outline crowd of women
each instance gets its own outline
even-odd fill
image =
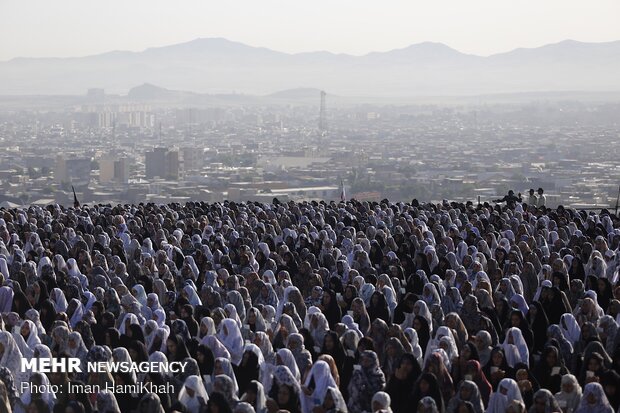
[[[451,203],[331,202],[274,202],[270,204],[251,203],[106,205],[64,208],[57,205],[0,211],[0,412],[129,413],[207,412],[212,413],[374,413],[378,412],[521,413],[615,413],[620,408],[620,283],[620,220],[605,209],[599,214],[560,207],[554,210],[517,203],[508,207]],[[84,367],[90,362],[185,362],[185,368],[179,373],[139,372],[30,373],[21,369],[21,359],[77,357]],[[138,383],[172,386],[171,392],[68,392],[69,385],[130,385]]]

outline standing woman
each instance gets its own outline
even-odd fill
[[[449,401],[452,397],[454,393],[454,387],[452,379],[447,369],[443,359],[439,352],[433,352],[427,360],[424,372],[433,374],[436,378],[444,401]]]
[[[354,412],[371,411],[371,403],[372,397],[377,391],[382,391],[385,386],[385,377],[379,365],[377,354],[373,351],[366,350],[360,356],[360,367],[355,368],[348,390],[349,396],[348,407],[350,411]]]
[[[301,389],[303,393],[302,403],[302,409],[304,413],[312,413],[315,407],[320,406],[323,404],[328,388],[331,387],[338,388],[327,362],[320,360],[315,362]]]
[[[370,300],[370,304],[368,309],[368,313],[371,321],[373,321],[376,319],[380,319],[389,325],[390,321],[390,314],[387,301],[385,295],[379,291],[375,291],[372,295]]]
[[[370,329],[370,324],[371,322],[369,314],[362,298],[358,297],[352,300],[351,310],[353,311],[353,317],[354,321],[358,324],[359,328],[363,335],[367,335]]]
[[[563,411],[575,411],[579,405],[582,397],[582,390],[575,376],[571,374],[567,374],[561,377],[561,391],[556,393],[555,397]]]
[[[409,394],[415,382],[416,378],[420,376],[421,370],[420,366],[414,355],[405,352],[402,356],[393,374],[389,379],[384,391],[391,397],[391,406],[395,413],[405,413],[409,411]]]
[[[546,340],[547,331],[549,324],[548,319],[543,307],[539,302],[535,301],[530,304],[528,313],[526,319],[532,331],[534,339],[533,353],[537,354],[543,351]]]
[[[438,412],[444,412],[445,403],[436,377],[433,373],[423,373],[418,379],[414,386],[410,402],[410,406],[415,406],[417,407],[421,400],[429,397],[435,400]]]
[[[274,384],[270,391],[270,398],[267,402],[267,406],[270,412],[272,411],[285,410],[291,413],[301,413],[301,391],[298,382],[293,376],[290,371],[286,366],[277,366],[274,372]]]
[[[614,413],[613,409],[610,404],[601,385],[596,382],[591,382],[586,385],[579,405],[577,409],[574,413]]]

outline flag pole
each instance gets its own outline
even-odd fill
[[[80,206],[80,204],[77,198],[74,188],[72,184],[72,189],[74,197],[74,208],[79,208]]]

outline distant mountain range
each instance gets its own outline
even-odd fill
[[[84,94],[88,88],[104,88],[107,93],[125,94],[136,85],[144,85],[131,93],[141,93],[143,97],[155,92],[160,98],[162,91],[185,90],[197,93],[266,95],[281,90],[304,94],[313,88],[326,90],[341,96],[411,97],[422,96],[462,96],[503,93],[576,91],[600,92],[620,91],[620,41],[603,43],[585,43],[569,40],[532,49],[519,49],[486,57],[465,54],[439,43],[422,43],[386,52],[375,52],[360,56],[322,52],[290,54],[243,44],[219,38],[207,38],[174,45],[147,49],[141,52],[115,51],[98,55],[74,58],[18,58],[0,63],[0,95],[29,95],[42,94],[67,95]],[[158,90],[145,88],[145,83],[159,86]]]

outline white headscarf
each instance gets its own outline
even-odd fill
[[[64,292],[59,288],[54,288],[51,294],[50,294],[53,304],[54,302],[56,312],[66,312],[68,305]]]
[[[134,295],[137,300],[142,306],[146,306],[147,304],[147,296],[144,288],[141,284],[137,284],[132,287],[132,293],[135,292],[135,295]]]
[[[193,375],[188,377],[185,381],[182,389],[180,390],[178,398],[179,402],[184,406],[187,411],[199,411],[201,407],[200,398],[205,405],[208,402],[209,398],[201,378],[195,375]],[[195,393],[191,397],[186,389],[190,389]]]
[[[418,308],[418,312],[417,315],[422,317],[426,319],[429,325],[429,331],[432,332],[433,330],[433,322],[432,315],[426,303],[422,300],[418,300],[414,305],[414,315],[415,313],[415,309]]]
[[[282,348],[277,351],[277,355],[281,361],[281,365],[288,367],[292,374],[295,376],[296,380],[301,380],[301,375],[294,356],[290,350],[286,348]]]
[[[128,319],[130,324],[131,325],[135,324],[139,325],[140,324],[138,319],[136,315],[132,313],[126,313],[120,325],[119,326],[119,332],[121,335],[126,334],[126,323]]]
[[[56,396],[52,390],[49,380],[45,374],[39,373],[32,373],[29,380],[32,383],[33,376],[36,375],[41,379],[40,388],[42,391],[38,394],[41,399],[51,407],[53,407],[56,401]],[[32,402],[31,386],[27,386],[26,391],[21,395],[20,399],[24,406],[28,406]]]
[[[417,331],[411,327],[405,329],[404,333],[410,343],[412,347],[413,351],[412,353],[421,365],[423,365],[422,352],[421,345],[420,347]]]
[[[513,369],[517,364],[522,363],[529,366],[529,349],[520,329],[516,327],[511,327],[507,332],[502,347],[506,355],[507,363]],[[512,336],[513,344],[508,343]]]
[[[328,388],[331,387],[337,388],[338,387],[331,373],[330,366],[324,361],[320,360],[314,363],[304,383],[304,387],[310,387],[311,382],[314,381],[314,392],[309,396],[303,395],[302,404],[303,413],[310,413],[313,411],[314,407],[322,405]]]
[[[230,359],[231,357],[229,352],[226,348],[215,335],[211,336],[209,335],[202,338],[200,345],[206,345],[213,352],[214,358],[226,358]]]
[[[230,353],[232,364],[239,365],[243,357],[244,341],[237,323],[236,320],[226,318],[221,321],[219,328],[218,338]]]
[[[505,413],[509,404],[514,400],[523,401],[523,399],[517,383],[512,379],[506,378],[501,380],[497,387],[497,391],[491,395],[486,413]]]
[[[585,385],[582,398],[578,408],[575,411],[575,413],[615,413],[607,398],[603,388],[599,382],[592,382]],[[588,399],[590,395],[594,395],[595,403],[591,405]]]
[[[183,291],[187,294],[189,303],[194,306],[201,305],[202,305],[202,303],[195,289],[191,284],[187,284],[184,288],[183,286]]]
[[[390,408],[391,403],[391,399],[388,393],[381,391],[374,394],[371,405],[374,405],[375,402],[379,404],[381,408],[381,411],[388,413],[392,413],[391,406]]]
[[[14,293],[12,289],[8,286],[0,287],[0,312],[5,313],[11,312],[13,300]],[[6,266],[6,261],[5,264]],[[7,279],[9,278],[4,278]]]
[[[28,324],[30,331],[30,333],[26,340],[26,344],[32,349],[34,349],[36,345],[41,344],[41,339],[40,341],[38,329],[36,325],[33,321],[27,319],[23,321],[22,325],[24,324]]]
[[[207,336],[216,335],[216,330],[214,320],[210,317],[202,317],[200,325],[203,326],[203,325],[207,328],[207,332],[203,338]],[[200,330],[199,328],[198,334],[201,335]]]
[[[520,310],[524,317],[528,315],[529,307],[525,299],[522,295],[517,293],[512,296],[510,300],[511,305],[516,305],[519,310]]]
[[[70,301],[78,303],[76,304],[76,308],[71,317],[70,324],[71,328],[75,328],[75,327],[79,321],[81,321],[84,315],[84,309],[83,305],[80,300],[74,298]]]
[[[215,382],[215,377],[221,374],[225,375],[230,378],[233,385],[234,394],[237,395],[239,391],[238,383],[234,371],[233,367],[229,359],[225,358],[216,358],[214,363],[219,363],[222,369],[222,373],[217,374],[214,367],[212,375],[212,382]]]
[[[0,331],[0,343],[4,349],[4,351],[0,359],[0,365],[5,367],[15,375],[15,382],[20,383],[28,379],[29,372],[22,372],[21,366],[22,354],[10,332],[4,331]]]
[[[559,325],[562,333],[567,340],[574,346],[579,340],[581,335],[581,329],[578,324],[573,314],[569,313],[566,313],[561,316]]]

